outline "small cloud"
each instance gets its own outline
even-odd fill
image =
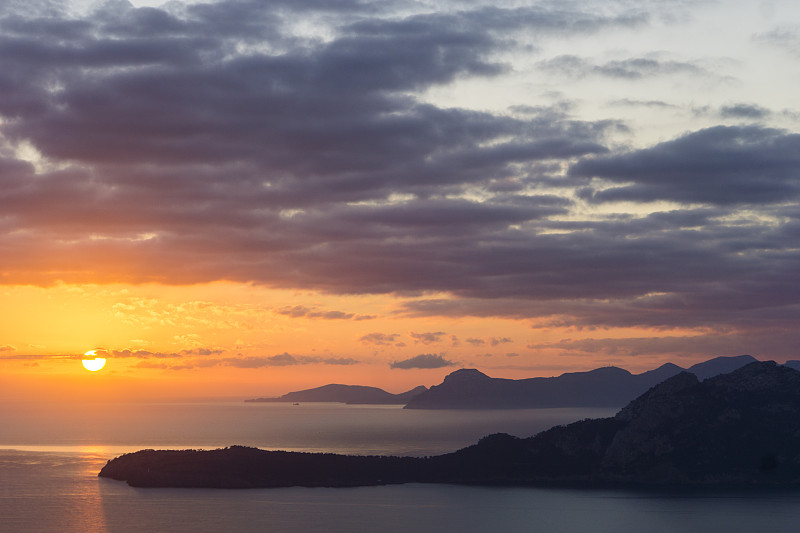
[[[512,358],[514,357],[518,357],[519,355],[518,353],[514,352],[509,352],[511,353],[506,353],[506,357]]]
[[[609,105],[621,107],[638,107],[661,108],[663,109],[676,108],[677,106],[661,100],[638,100],[626,98],[610,101]]]
[[[351,319],[355,318],[355,313],[347,313],[340,311],[333,311],[317,312],[313,312],[308,315],[311,318],[320,318],[330,320],[334,320]]]
[[[135,350],[125,349],[123,350],[112,350],[111,355],[116,358],[128,358],[132,357],[137,358],[147,358],[155,355],[154,353],[149,351],[143,350]]]
[[[389,364],[392,369],[433,369],[453,366],[457,363],[444,359],[443,355],[429,354],[421,354],[411,358],[400,361],[395,361]]]
[[[434,343],[438,343],[443,335],[445,335],[445,332],[431,332],[419,333],[411,332],[410,335],[413,338],[415,343],[421,343],[426,345]]]
[[[179,352],[154,352],[146,350],[132,350],[127,348],[122,350],[103,350],[99,349],[95,350],[98,356],[121,358],[137,358],[141,359],[158,358],[162,359],[167,358],[178,358],[186,356],[203,356],[220,355],[226,351],[222,349],[200,348],[186,349]]]
[[[395,342],[395,341],[399,334],[387,334],[375,332],[361,336],[359,340],[364,343],[368,344],[383,345],[389,345]]]
[[[0,352],[3,352],[16,351],[16,349],[14,346],[8,345],[2,345],[4,346],[0,346]]]
[[[468,338],[467,337],[466,342],[474,346],[478,346],[486,344],[484,343],[486,342],[482,339],[476,338]]]
[[[513,340],[507,337],[498,338],[492,337],[490,341],[491,346],[497,346],[501,344],[513,342],[511,341]]]
[[[276,310],[276,313],[294,318],[305,317],[311,310],[310,308],[303,306],[297,305],[295,306],[287,306]]]
[[[242,368],[254,368],[266,366],[291,366],[301,364],[299,360],[287,352],[273,356],[261,357],[254,357],[232,358],[226,359],[225,361],[227,365]]]
[[[761,119],[767,117],[771,112],[767,109],[757,105],[749,104],[739,103],[734,105],[723,106],[720,110],[720,115],[724,118],[736,118],[752,120]]]
[[[361,362],[357,360],[352,358],[327,358],[320,361],[322,364],[331,365],[339,365],[344,366],[355,365]]]
[[[221,354],[226,350],[220,349],[196,348],[194,349],[182,350],[179,355],[202,355],[200,356],[217,355]]]
[[[373,315],[358,315],[352,313],[334,310],[327,311],[305,306],[297,305],[295,306],[288,306],[277,309],[276,313],[294,318],[303,318],[333,320],[368,320],[376,317]]]
[[[293,366],[315,364],[345,366],[358,364],[361,362],[351,358],[335,357],[325,358],[313,356],[294,356],[286,352],[282,354],[267,356],[257,356],[233,358],[227,358],[214,361],[214,365],[220,365],[229,366],[237,368],[257,368],[279,366]]]

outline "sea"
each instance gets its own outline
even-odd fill
[[[142,489],[96,476],[106,461],[121,454],[141,449],[209,449],[237,444],[270,449],[358,454],[382,454],[423,456],[449,452],[474,443],[484,435],[500,432],[526,437],[558,424],[612,415],[609,409],[450,410],[405,410],[395,406],[365,406],[334,404],[279,404],[234,402],[114,404],[84,404],[14,403],[0,404],[0,532],[268,532],[273,533],[346,532],[560,532],[706,532],[797,531],[800,526],[800,491],[706,491],[698,492],[552,489],[509,487],[477,487],[439,484],[413,484],[355,488],[300,488],[229,490],[203,489]]]

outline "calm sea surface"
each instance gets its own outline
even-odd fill
[[[509,411],[408,411],[393,407],[369,407],[322,404],[285,405],[272,404],[215,403],[211,404],[152,404],[96,405],[0,404],[0,531],[109,532],[210,532],[243,531],[286,532],[420,532],[431,531],[487,532],[617,532],[796,531],[800,520],[800,492],[736,492],[690,494],[519,488],[489,488],[415,484],[346,489],[303,488],[246,490],[134,489],[122,483],[98,478],[96,473],[110,457],[142,448],[208,448],[238,444],[274,449],[360,453],[429,455],[451,451],[474,442],[481,436],[500,431],[524,437],[559,423],[612,414],[609,410],[556,409]]]

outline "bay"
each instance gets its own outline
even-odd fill
[[[281,405],[225,403],[194,404],[127,404],[105,405],[7,404],[0,406],[0,532],[256,532],[407,532],[411,531],[508,532],[527,531],[590,532],[794,531],[800,519],[800,491],[748,491],[683,493],[456,486],[415,484],[341,489],[309,488],[241,490],[136,489],[119,482],[97,478],[97,472],[111,457],[140,448],[205,448],[241,444],[270,449],[424,455],[443,453],[470,444],[482,435],[502,431],[525,437],[558,423],[611,414],[610,410],[438,411],[407,411],[395,407],[328,404]]]

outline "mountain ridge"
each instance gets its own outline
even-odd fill
[[[441,384],[434,386],[411,400],[405,405],[405,409],[504,409],[570,407],[620,407],[662,381],[685,370],[704,379],[737,369],[757,360],[749,355],[717,357],[684,369],[669,362],[655,369],[638,374],[616,367],[600,367],[589,371],[565,373],[555,377],[540,377],[515,380],[500,378],[492,378],[474,369],[460,369],[446,376]]]
[[[333,402],[349,404],[404,405],[406,409],[504,409],[578,407],[620,407],[651,387],[680,372],[686,370],[704,379],[734,370],[757,360],[749,355],[715,357],[685,369],[672,363],[666,363],[654,369],[637,374],[612,366],[596,368],[588,371],[564,373],[558,376],[515,379],[491,377],[476,369],[464,368],[453,371],[444,378],[441,384],[428,388],[420,386],[400,394],[392,394],[380,388],[360,385],[329,384],[314,388],[291,392],[278,397],[247,399],[246,402],[293,403],[316,402]],[[787,367],[797,363],[796,369],[800,369],[800,361],[787,361]]]

